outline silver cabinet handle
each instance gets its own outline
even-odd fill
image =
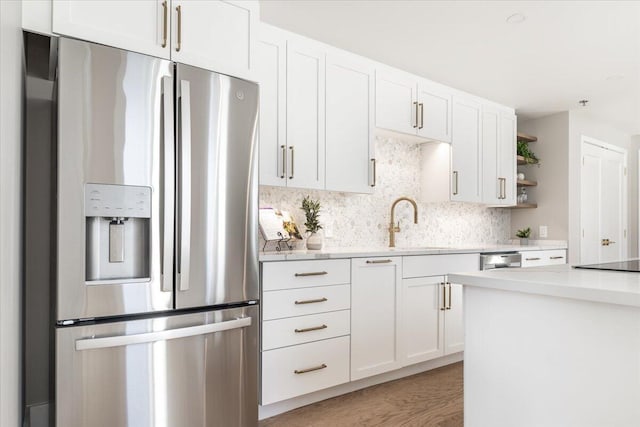
[[[306,373],[323,369],[327,368],[327,365],[323,363],[324,364],[318,365],[320,366],[305,369],[301,370],[294,370],[294,373],[297,374],[302,374]]]
[[[506,178],[502,178],[503,185],[503,189],[502,198],[505,199],[506,199]]]
[[[96,338],[89,338],[76,340],[75,347],[76,351],[110,348],[145,343],[175,339],[207,334],[246,327],[251,325],[252,321],[251,316],[237,319],[216,323],[147,333]]]
[[[558,259],[564,259],[564,256],[553,256],[549,258],[553,260]]]
[[[377,173],[376,168],[376,160],[377,159],[373,158],[369,160],[372,162],[372,171],[373,181],[371,185],[369,186],[374,187],[376,186],[376,182],[377,176],[376,178]]]
[[[457,195],[458,193],[458,171],[453,171],[454,181],[454,188],[453,195]]]
[[[189,289],[190,249],[190,242],[191,232],[190,228],[191,220],[191,135],[190,88],[190,82],[185,80],[180,80],[180,92],[179,97],[180,103],[179,124],[180,168],[180,193],[179,198],[181,202],[181,207],[179,212],[180,234],[180,241],[178,271],[179,291],[185,291]]]
[[[446,310],[446,283],[442,282],[444,283],[440,283],[441,288],[442,292],[442,304],[440,308],[440,311],[442,311]]]
[[[366,263],[369,264],[377,264],[390,263],[393,261],[390,259],[386,259],[382,260],[367,260]]]
[[[413,128],[417,128],[418,126],[418,102],[413,102],[413,103],[415,110],[414,119]]]
[[[325,271],[321,271],[319,272],[315,272],[299,273],[295,273],[294,276],[297,277],[319,276],[328,274],[329,273]]]
[[[418,105],[420,109],[420,123],[418,127],[418,129],[422,129],[424,124],[424,107],[423,103],[419,103]]]
[[[290,152],[290,174],[289,179],[293,179],[294,177],[294,148],[293,146],[289,146]]]
[[[181,20],[182,14],[181,7],[180,5],[176,7],[177,15],[177,41],[176,52],[179,52],[181,49],[181,32],[182,22],[181,24],[182,18]]]
[[[452,298],[452,293],[451,284],[452,283],[448,282],[446,283],[446,287],[448,291],[448,302],[446,306],[447,311],[448,310],[451,310]]]
[[[294,329],[294,332],[297,333],[302,333],[314,331],[321,330],[328,328],[328,326],[324,324],[320,326],[306,328],[300,329]]]
[[[536,261],[541,259],[539,257],[535,257],[533,258],[526,258],[527,261]]]
[[[294,303],[294,304],[299,305],[308,304],[325,302],[329,300],[325,297],[322,297],[322,298],[308,300],[304,300],[298,301],[297,299]]]
[[[173,80],[169,75],[162,78],[162,120],[163,124],[162,137],[162,141],[164,154],[162,192],[163,204],[161,224],[162,223],[160,240],[161,246],[161,291],[170,293],[173,289],[174,274],[173,265],[174,248],[173,244],[175,197],[175,174],[174,129],[173,125],[174,121],[173,114],[174,109]]]
[[[167,2],[166,0],[162,2],[163,12],[163,42],[161,46],[161,47],[165,48],[167,46],[168,24],[168,7]]]
[[[282,170],[281,168],[282,172],[280,175],[280,178],[283,179],[285,178],[285,174],[286,174],[285,170],[286,166],[286,149],[285,145],[282,145],[280,146],[281,150],[281,154],[282,166],[281,164]]]

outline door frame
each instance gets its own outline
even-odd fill
[[[628,177],[627,171],[628,169],[628,150],[622,147],[605,142],[585,135],[581,135],[580,140],[580,160],[582,163],[585,150],[584,149],[585,145],[587,144],[619,153],[623,155],[623,163],[624,171],[622,183],[622,215],[623,237],[624,241],[622,247],[622,258],[625,259],[628,255]],[[582,226],[584,222],[584,213],[582,196],[583,186],[583,166],[581,163],[580,168],[580,225],[580,246],[579,250],[581,263],[583,258],[583,248]]]

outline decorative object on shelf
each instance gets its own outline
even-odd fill
[[[519,193],[517,197],[517,202],[518,204],[522,204],[527,203],[528,199],[528,195],[526,191],[526,188],[522,187],[520,191],[520,195]]]
[[[529,148],[528,143],[521,141],[517,141],[517,155],[523,158],[525,164],[535,164],[540,165],[540,160],[536,156]]]
[[[525,180],[525,174],[521,172],[517,174],[517,179],[522,181]]]
[[[516,237],[520,238],[520,244],[523,245],[528,245],[531,232],[530,226],[525,229],[523,229],[517,230]]]
[[[299,231],[292,216],[287,212],[272,208],[259,208],[259,230],[265,242],[263,246],[263,252],[269,242],[276,242],[275,247],[276,251],[281,251],[283,245],[290,250],[295,246],[290,243],[296,240],[302,240],[302,236]]]
[[[304,224],[306,228],[306,231],[309,235],[306,242],[307,249],[314,250],[322,249],[323,243],[322,236],[318,233],[322,228],[319,222],[319,214],[321,207],[319,200],[311,200],[309,195],[303,199],[301,208],[305,212],[306,220]]]

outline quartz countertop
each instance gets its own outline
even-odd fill
[[[260,252],[259,259],[262,262],[277,261],[300,260],[352,258],[365,257],[390,256],[429,255],[474,253],[510,252],[563,249],[567,248],[567,244],[531,245],[524,246],[511,244],[496,245],[491,245],[460,247],[443,247],[439,246],[409,247],[398,247],[394,248],[384,247],[362,247],[328,248],[320,250],[296,250],[276,252]]]
[[[566,264],[551,266],[515,269],[502,269],[450,275],[449,281],[469,286],[555,297],[568,298],[603,303],[616,304],[635,307],[640,307],[640,273],[575,269]]]

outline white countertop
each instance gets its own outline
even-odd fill
[[[434,255],[445,254],[477,253],[519,251],[551,250],[556,249],[567,249],[567,244],[535,245],[530,245],[526,246],[506,244],[507,245],[492,245],[461,247],[411,247],[407,248],[371,247],[366,247],[328,248],[320,250],[298,250],[275,252],[260,252],[259,258],[260,262],[277,261],[302,260],[320,259],[343,258],[373,257],[382,256]]]
[[[469,273],[449,275],[449,281],[465,285],[540,295],[558,297],[637,307],[640,307],[640,273],[575,269],[568,265],[557,265],[553,266],[515,269],[501,269]]]

